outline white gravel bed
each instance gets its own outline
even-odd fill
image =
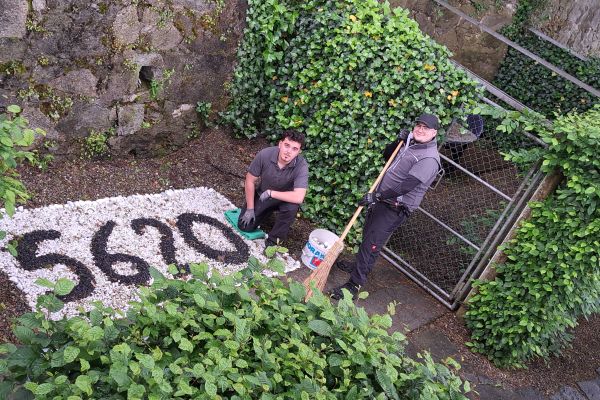
[[[140,284],[149,284],[152,280],[142,264],[146,263],[170,277],[164,255],[170,248],[178,265],[206,262],[212,268],[226,274],[245,268],[249,256],[253,256],[263,262],[268,261],[264,255],[264,240],[246,240],[227,223],[223,212],[236,207],[226,198],[213,189],[201,187],[181,190],[170,190],[157,194],[107,198],[94,201],[79,201],[27,210],[20,207],[12,218],[5,217],[0,220],[0,230],[7,231],[7,237],[0,241],[0,267],[24,293],[30,306],[34,308],[38,296],[48,290],[34,283],[39,277],[55,281],[63,276],[80,283],[61,312],[55,313],[54,318],[76,314],[80,306],[89,311],[91,302],[100,300],[107,306],[125,310],[129,302],[136,299],[136,287]],[[300,267],[300,262],[287,255],[279,255],[286,265],[286,273]],[[5,248],[6,244],[15,238],[19,241],[21,250],[15,259]],[[143,218],[146,226],[136,231],[132,225],[132,221]],[[138,258],[140,269],[130,262],[133,256]],[[81,280],[78,271],[85,271]],[[148,226],[148,221],[153,221],[154,226]]]

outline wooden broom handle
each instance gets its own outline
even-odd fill
[[[390,157],[377,178],[370,188],[368,193],[372,193],[376,189],[386,172],[390,165],[393,161],[400,149],[404,143],[402,139]],[[347,225],[345,229],[340,237],[339,241],[343,242],[345,238],[349,232],[351,228],[360,214],[364,206],[359,206],[356,210],[353,216]]]

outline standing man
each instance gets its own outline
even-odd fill
[[[365,283],[381,250],[392,234],[420,204],[425,193],[441,169],[440,159],[437,147],[436,135],[439,128],[438,118],[431,114],[422,114],[417,120],[414,128],[410,134],[405,130],[401,132],[397,141],[387,146],[383,155],[388,160],[401,139],[406,141],[383,177],[379,186],[374,192],[365,194],[359,202],[360,206],[368,206],[368,212],[363,231],[363,238],[354,262],[345,262],[341,260],[336,263],[337,267],[351,274],[349,282],[330,291],[330,296],[337,300],[343,298],[342,289],[347,289],[354,298]]]
[[[284,241],[287,237],[289,230],[304,199],[308,186],[308,165],[304,157],[300,153],[305,139],[304,134],[293,130],[284,131],[277,146],[265,148],[258,153],[248,168],[245,180],[245,194],[246,206],[242,208],[238,222],[238,227],[244,231],[254,231],[264,219],[275,210],[279,211],[275,223],[266,240],[266,246],[276,245]],[[261,182],[257,185],[259,178]]]

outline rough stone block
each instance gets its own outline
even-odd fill
[[[216,2],[207,0],[173,0],[172,2],[174,9],[190,9],[200,13],[207,13],[212,11],[216,7]]]
[[[164,27],[156,30],[151,33],[150,36],[151,45],[156,49],[164,51],[172,49],[178,46],[182,42],[183,38],[181,34],[173,24],[169,23]]]
[[[22,59],[27,47],[27,43],[25,41],[21,40],[6,38],[0,38],[0,63],[4,63],[13,60],[17,60]],[[2,29],[0,26],[0,32]]]
[[[26,34],[26,21],[28,10],[28,2],[20,0],[0,0],[0,38],[23,38]]]
[[[141,32],[142,35],[147,35],[153,48],[160,50],[168,50],[173,48],[180,44],[183,39],[183,37],[171,21],[162,21],[159,13],[151,9],[146,9],[143,14]]]
[[[576,389],[570,386],[566,386],[562,388],[557,393],[550,397],[550,400],[587,400],[584,396],[579,393]]]
[[[138,84],[138,71],[130,71],[125,69],[121,71],[115,71],[108,77],[108,81],[106,87],[100,95],[101,101],[105,104],[112,104],[115,100],[120,100],[127,96],[132,94],[137,90]]]
[[[125,136],[133,134],[141,129],[144,118],[144,104],[133,104],[131,105],[122,106],[117,108],[117,117],[118,121],[117,132],[117,136]]]
[[[546,396],[539,391],[531,387],[527,387],[523,388],[520,388],[515,391],[516,398],[526,400],[546,400],[547,398]]]
[[[76,70],[69,72],[65,75],[58,78],[50,82],[50,86],[67,93],[75,94],[92,97],[96,97],[97,95],[96,87],[99,80],[94,76],[90,70],[86,69],[82,69],[80,70]]]
[[[595,380],[591,381],[578,382],[579,387],[585,394],[590,400],[600,400],[600,379]]]
[[[46,0],[32,0],[32,7],[33,11],[39,14],[41,14],[46,8],[47,7]]]
[[[26,118],[29,122],[29,126],[34,129],[37,128],[43,129],[46,133],[45,138],[47,139],[58,140],[62,139],[64,135],[61,135],[55,128],[55,124],[44,114],[40,110],[36,108],[25,105],[23,108],[22,116]]]
[[[112,26],[113,33],[118,43],[123,44],[129,44],[133,43],[138,39],[140,31],[140,24],[138,20],[137,8],[134,6],[129,6],[124,8],[118,13]]]
[[[111,110],[107,107],[103,107],[98,104],[88,104],[76,103],[68,116],[62,119],[57,126],[57,130],[69,137],[87,137],[92,129],[98,132],[104,131],[111,127],[113,122]]]

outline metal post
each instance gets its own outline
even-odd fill
[[[539,63],[564,78],[572,82],[577,86],[598,97],[600,97],[600,91],[592,87],[545,60],[493,30],[480,22],[472,18],[458,9],[441,0],[432,0],[436,3],[448,9],[462,18],[477,26],[482,30],[486,32],[530,58]]]

